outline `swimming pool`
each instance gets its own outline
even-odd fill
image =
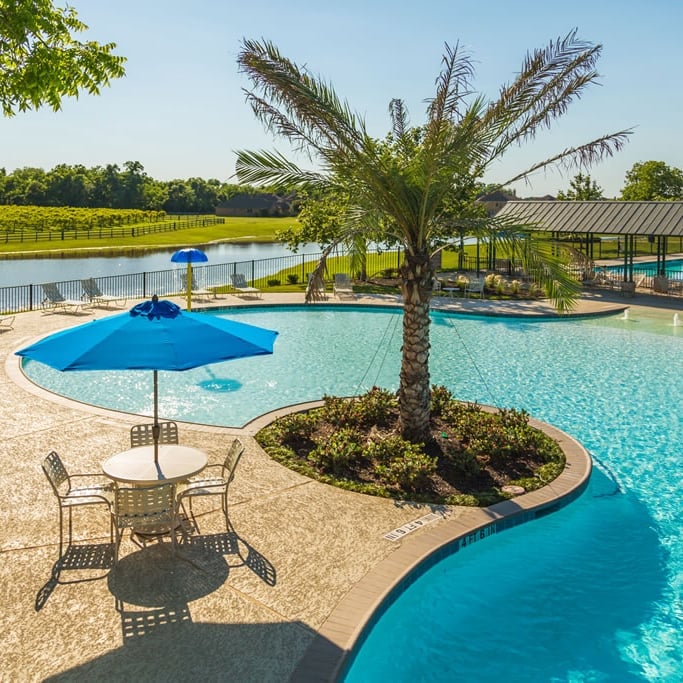
[[[645,274],[654,277],[657,273],[657,261],[647,261],[645,262],[634,262],[634,273]],[[683,259],[673,259],[665,261],[665,270],[667,275],[670,276],[683,273]],[[609,271],[623,273],[623,264],[618,265],[606,266],[604,268]]]
[[[577,437],[607,469],[596,469],[586,494],[561,511],[497,535],[442,560],[405,590],[378,620],[362,644],[345,680],[452,681],[683,681],[681,610],[683,575],[681,454],[683,431],[678,408],[683,402],[683,329],[666,320],[615,317],[575,320],[486,319],[433,313],[431,378],[449,387],[458,397],[495,405],[520,407]],[[237,425],[276,406],[319,398],[324,393],[353,394],[376,383],[393,389],[397,385],[401,328],[400,311],[316,307],[304,308],[230,310],[229,317],[280,331],[273,356],[235,361],[185,373],[164,373],[160,381],[160,410],[165,417],[180,419],[186,406],[204,423],[216,412],[214,423]],[[25,371],[44,386],[57,381],[60,391],[90,401],[96,393],[139,392],[136,402],[151,414],[151,373],[59,373],[29,362]],[[117,377],[109,383],[109,375],[140,375],[130,386]]]

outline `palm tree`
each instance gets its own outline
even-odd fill
[[[433,274],[430,257],[461,229],[478,234],[493,230],[525,263],[560,311],[572,306],[579,288],[559,262],[528,238],[521,241],[516,237],[524,226],[502,225],[494,219],[478,217],[469,210],[476,184],[490,164],[552,123],[599,76],[594,68],[602,47],[580,41],[574,30],[565,37],[527,55],[517,79],[502,88],[493,103],[474,93],[470,85],[473,74],[471,59],[456,48],[446,45],[434,98],[428,103],[426,124],[411,128],[402,100],[390,102],[391,131],[384,141],[369,137],[362,119],[322,80],[283,56],[271,42],[244,40],[237,62],[253,86],[245,92],[255,114],[270,131],[282,136],[317,163],[319,171],[304,170],[277,151],[238,151],[236,169],[239,181],[258,184],[282,183],[303,188],[343,187],[354,200],[346,225],[347,233],[380,229],[387,241],[400,244],[406,253],[401,272],[404,308],[402,360],[398,390],[402,436],[417,443],[430,440],[429,316]],[[631,131],[625,130],[564,150],[500,184],[507,185],[551,165],[582,168],[621,149]]]

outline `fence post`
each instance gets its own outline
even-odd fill
[[[142,273],[143,279],[143,298],[147,298],[146,281],[146,277],[147,273],[145,272]]]

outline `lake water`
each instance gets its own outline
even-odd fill
[[[80,257],[17,259],[0,259],[0,287],[7,287],[54,281],[77,280],[88,277],[102,277],[164,270],[180,267],[185,268],[184,264],[171,263],[171,256],[179,247],[170,247],[162,251],[139,253],[130,252],[124,255],[99,256],[85,255]],[[227,263],[276,258],[293,254],[282,243],[221,243],[202,247],[208,258],[208,263]],[[297,253],[304,254],[318,254],[321,250],[317,244],[306,244],[301,247]]]

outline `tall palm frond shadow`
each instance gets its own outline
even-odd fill
[[[188,542],[193,546],[198,546],[222,555],[236,555],[242,562],[238,565],[231,566],[246,566],[268,585],[275,586],[277,579],[276,569],[265,556],[260,553],[234,531],[212,534],[193,535]]]
[[[107,576],[114,563],[114,545],[110,543],[100,543],[98,544],[87,544],[69,545],[64,555],[55,562],[52,568],[51,575],[47,582],[41,587],[37,593],[34,606],[36,612],[42,609],[57,586],[103,579]],[[80,574],[74,574],[67,578],[61,576],[64,571],[71,572],[83,572]],[[97,573],[93,575],[84,572],[96,571]]]

